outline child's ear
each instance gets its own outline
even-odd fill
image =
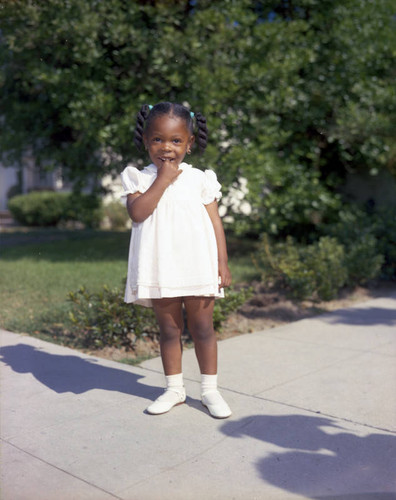
[[[195,141],[195,137],[193,134],[192,136],[190,136],[189,145],[190,149],[192,147]]]

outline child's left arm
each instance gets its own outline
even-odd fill
[[[205,206],[210,218],[213,225],[216,238],[217,245],[218,251],[218,262],[220,282],[220,287],[226,287],[230,286],[231,282],[231,273],[228,266],[228,257],[226,244],[226,240],[224,230],[221,219],[218,212],[218,206],[217,201],[213,201],[213,202]]]

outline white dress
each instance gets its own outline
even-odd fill
[[[179,167],[183,172],[177,177],[176,181],[166,189],[153,213],[141,223],[133,223],[130,243],[125,301],[151,307],[153,298],[196,296],[207,296],[224,297],[223,289],[219,290],[217,245],[213,226],[205,206],[221,198],[221,186],[218,182],[215,174],[212,170],[201,171],[183,162]],[[124,190],[122,197],[137,192],[144,193],[154,181],[157,175],[157,167],[153,163],[142,170],[129,166],[120,174]]]

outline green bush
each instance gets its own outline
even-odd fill
[[[348,272],[348,285],[364,285],[369,281],[379,276],[381,272],[381,268],[385,258],[379,253],[377,240],[372,234],[366,234],[359,237],[355,242],[350,244],[346,250],[345,261]]]
[[[396,258],[396,244],[392,242],[392,238],[396,238],[396,222],[393,223],[393,234],[392,230],[391,217],[387,220],[383,213],[368,214],[356,206],[350,206],[340,211],[337,223],[325,227],[326,234],[336,238],[345,248],[345,261],[348,272],[348,284],[352,286],[357,284],[362,285],[373,279],[389,272],[389,267],[394,266],[396,261],[392,259],[392,247],[394,252],[393,257]],[[394,222],[396,218],[394,213]]]
[[[109,225],[112,230],[121,230],[126,228],[128,223],[130,219],[127,211],[125,206],[119,202],[114,201],[107,204],[103,207],[103,214],[108,220]]]
[[[237,290],[233,287],[229,287],[225,292],[225,298],[215,301],[213,316],[213,322],[215,331],[221,331],[223,322],[227,319],[230,314],[235,311],[247,301],[251,297],[253,292],[251,288],[244,288]]]
[[[263,282],[276,284],[288,288],[293,296],[300,298],[312,296],[315,290],[314,273],[312,269],[308,269],[301,259],[301,250],[294,242],[293,238],[288,238],[285,242],[281,242],[274,244],[270,243],[268,236],[264,234],[261,243],[253,257],[253,262],[257,269],[261,274],[261,278]]]
[[[90,293],[85,287],[81,287],[77,292],[69,292],[68,297],[74,307],[68,316],[71,322],[71,330],[72,344],[89,348],[101,348],[106,346],[123,347],[133,350],[137,339],[148,335],[153,336],[159,335],[159,330],[153,309],[124,303],[124,293],[118,289],[114,289],[104,286],[102,291],[95,293]],[[226,299],[216,300],[213,317],[215,330],[220,331],[222,324],[228,316],[245,302],[251,295],[251,289],[243,289],[239,291],[230,288],[226,293]]]
[[[383,256],[382,273],[382,277],[388,279],[396,280],[396,208],[381,209],[373,215],[374,223],[374,234],[376,238],[378,252]]]
[[[78,194],[48,191],[36,191],[26,194],[16,196],[9,200],[8,207],[12,215],[16,221],[23,225],[30,226],[55,226],[61,222],[72,221],[78,221],[89,227],[94,228],[99,227],[102,216],[101,205],[101,200],[94,195]]]
[[[55,226],[63,219],[68,208],[69,195],[66,193],[60,193],[49,191],[38,191],[16,196],[9,200],[8,207],[15,220],[21,224],[28,226]]]
[[[92,348],[101,348],[105,346],[124,347],[132,350],[137,339],[148,334],[156,336],[159,332],[154,313],[152,309],[125,303],[123,293],[118,289],[114,289],[104,286],[102,291],[95,293],[89,293],[85,287],[81,287],[77,292],[69,292],[68,297],[74,307],[69,316],[73,326],[72,331],[76,344]]]
[[[68,200],[68,205],[65,217],[66,220],[76,221],[80,222],[85,226],[91,228],[99,228],[103,216],[101,199],[97,196],[92,194],[70,193]]]
[[[336,239],[328,237],[321,237],[317,243],[308,246],[306,250],[307,255],[306,262],[308,269],[313,269],[315,276],[315,286],[318,297],[323,300],[330,300],[336,297],[340,289],[347,283],[348,275],[348,270],[346,265],[344,248]]]
[[[297,245],[295,241],[290,237],[284,242],[271,245],[266,235],[264,235],[262,242],[253,258],[253,262],[261,273],[263,281],[272,281],[278,285],[286,287],[294,297],[301,300],[308,298],[327,300],[334,298],[342,287],[346,284],[348,275],[345,262],[345,256],[343,246],[338,243],[336,239],[328,237],[323,237],[316,243],[306,246]]]

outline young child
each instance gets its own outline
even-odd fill
[[[166,379],[166,391],[147,408],[148,414],[161,414],[169,411],[173,406],[183,403],[186,399],[182,371],[182,351],[181,336],[184,327],[183,306],[186,313],[188,327],[194,340],[195,350],[202,378],[201,389],[202,402],[214,418],[228,418],[232,411],[217,390],[217,343],[213,325],[213,311],[215,298],[224,296],[223,288],[231,284],[224,231],[218,212],[217,201],[221,198],[220,185],[213,170],[201,171],[184,162],[185,154],[190,154],[194,141],[194,122],[196,122],[198,147],[203,151],[207,143],[206,119],[199,113],[192,113],[180,104],[162,102],[152,106],[144,105],[138,113],[135,134],[135,143],[139,148],[144,144],[152,163],[140,171],[132,166],[126,167],[121,175],[128,212],[133,222],[125,297],[126,302],[153,307],[160,329],[160,342],[161,356]]]

